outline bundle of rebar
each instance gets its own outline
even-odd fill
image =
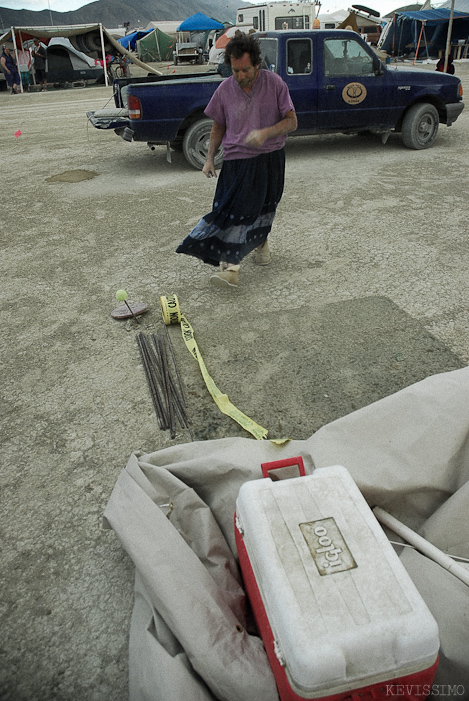
[[[140,332],[137,336],[137,341],[140,353],[158,422],[161,430],[169,430],[171,438],[175,438],[177,422],[181,428],[189,428],[191,422],[186,412],[187,405],[171,342],[165,326],[165,334],[152,334],[148,336]],[[168,360],[168,350],[172,361]]]

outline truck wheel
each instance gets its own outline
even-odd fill
[[[433,143],[438,131],[439,123],[439,115],[437,110],[433,105],[426,103],[420,103],[412,106],[408,111],[404,118],[402,126],[402,140],[404,145],[408,148],[419,150],[429,148]]]
[[[186,130],[183,140],[183,152],[186,159],[190,165],[197,169],[202,170],[207,157],[211,130],[212,126],[212,120],[205,118],[194,123]],[[216,168],[220,168],[223,160],[223,149],[220,148],[215,157],[215,164]]]

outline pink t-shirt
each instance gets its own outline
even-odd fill
[[[271,126],[282,120],[290,110],[295,110],[286,83],[275,73],[260,68],[256,81],[247,95],[232,76],[223,81],[216,90],[205,110],[205,115],[226,127],[222,142],[225,160],[248,158],[281,149],[284,145],[286,140],[286,135],[282,135],[266,140],[262,146],[258,148],[244,144],[245,139],[251,131]]]

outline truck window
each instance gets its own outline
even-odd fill
[[[355,38],[343,39],[336,38],[324,40],[324,72],[326,76],[346,76],[369,75],[373,75],[373,58],[367,51]]]
[[[277,39],[264,38],[260,38],[261,54],[261,67],[278,73],[278,62],[277,58],[278,54],[278,43]]]
[[[312,70],[312,44],[310,39],[292,39],[287,41],[287,73],[291,75],[294,74],[310,74]]]

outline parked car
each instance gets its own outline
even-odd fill
[[[173,56],[174,66],[184,62],[196,64],[203,64],[204,61],[202,48],[196,43],[181,43],[177,42],[175,48]]]

